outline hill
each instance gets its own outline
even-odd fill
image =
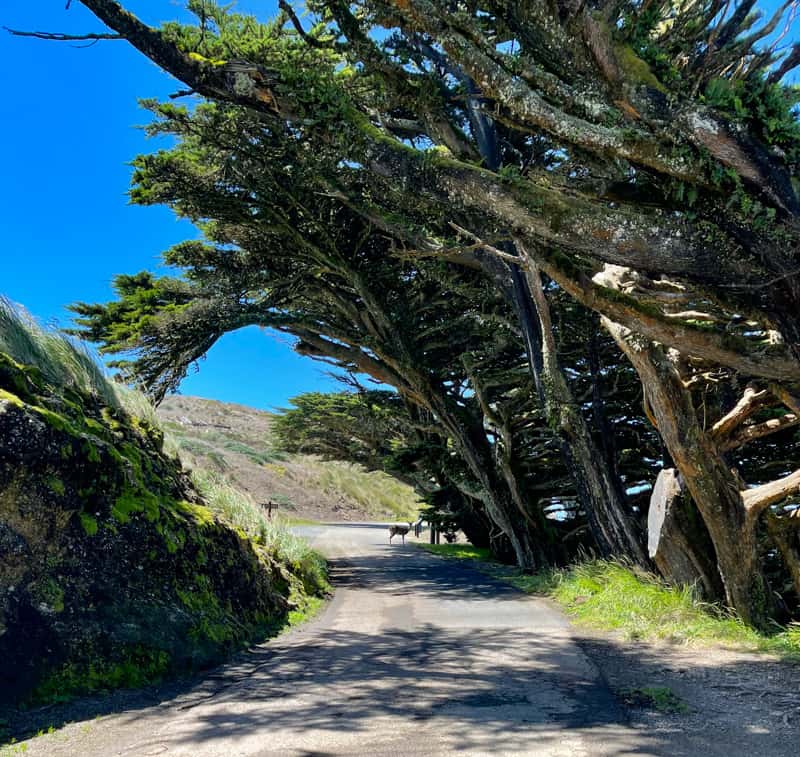
[[[342,462],[324,461],[315,456],[284,453],[276,448],[271,428],[273,416],[269,413],[244,406],[195,397],[178,395],[165,398],[158,410],[161,424],[172,437],[187,466],[216,472],[260,503],[271,501],[277,504],[276,511],[293,520],[408,520],[416,518],[419,503],[413,489],[382,472],[370,472],[358,466]]]

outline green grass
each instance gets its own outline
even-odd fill
[[[220,475],[206,471],[195,470],[191,473],[193,481],[209,508],[232,526],[241,530],[257,543],[271,550],[277,559],[292,566],[301,579],[308,594],[320,594],[329,590],[325,560],[304,539],[291,533],[283,519],[268,519],[265,510],[247,494],[233,487]]]
[[[470,544],[431,544],[419,542],[417,546],[424,550],[441,556],[459,559],[475,559],[488,562],[493,560],[489,549],[476,547]]]
[[[316,596],[312,596],[307,598],[304,604],[297,608],[289,612],[283,629],[288,629],[306,622],[314,618],[322,610],[326,603],[326,599]]]
[[[551,570],[536,574],[527,574],[492,561],[479,550],[468,545],[417,545],[429,551],[453,557],[477,559],[482,570],[528,593],[548,596],[555,600],[577,624],[600,630],[617,632],[629,640],[665,641],[683,644],[713,644],[769,653],[800,662],[800,624],[776,628],[772,634],[762,634],[746,625],[732,613],[699,601],[690,588],[681,589],[668,586],[657,576],[633,568],[625,563],[611,560],[591,560],[560,570]]]
[[[50,329],[43,328],[25,311],[0,296],[0,352],[4,352],[20,364],[36,367],[50,384],[61,389],[72,388],[98,397],[111,407],[120,407],[121,403],[113,386],[90,353],[78,343]]]
[[[229,439],[223,442],[223,449],[243,455],[258,465],[264,465],[278,461],[285,461],[288,457],[286,453],[269,449],[257,450],[242,442],[234,439]]]
[[[764,635],[747,626],[737,617],[731,613],[698,601],[691,589],[670,587],[657,577],[619,562],[594,560],[552,574],[549,579],[551,596],[578,622],[598,629],[619,631],[628,639],[663,640],[680,643],[719,643],[763,651],[800,659],[800,624],[783,629],[776,627],[774,634]]]
[[[32,366],[39,370],[47,383],[61,391],[72,389],[82,394],[95,397],[102,403],[114,409],[121,410],[155,428],[159,426],[152,403],[143,393],[112,381],[94,355],[80,342],[52,329],[43,327],[26,311],[0,295],[0,350],[21,365]]]
[[[378,516],[388,512],[400,521],[416,520],[421,503],[412,488],[407,485],[380,471],[369,472],[358,466],[341,462],[328,462],[319,464],[317,479],[317,485],[322,491],[335,494],[343,494],[358,503],[371,515]]]

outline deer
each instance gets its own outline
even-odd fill
[[[389,544],[395,535],[401,535],[402,539],[402,543],[404,544],[405,535],[409,533],[413,526],[410,522],[409,525],[393,525],[389,527]]]

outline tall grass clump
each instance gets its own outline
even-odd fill
[[[416,519],[421,504],[412,488],[389,475],[380,471],[367,471],[356,465],[340,462],[327,462],[319,468],[318,486],[325,492],[344,494],[361,505],[370,514],[375,516],[388,512],[402,521]]]
[[[618,631],[631,640],[663,640],[680,643],[719,643],[769,652],[800,660],[800,624],[786,628],[775,626],[774,633],[765,635],[748,626],[730,611],[701,602],[690,587],[681,588],[670,586],[657,576],[637,569],[622,561],[608,560],[590,560],[550,574],[547,584],[548,593],[578,622],[597,629]]]
[[[222,476],[208,471],[196,470],[191,473],[194,484],[203,497],[208,507],[229,524],[243,531],[253,540],[269,549],[278,561],[286,563],[301,579],[308,594],[320,594],[328,591],[327,573],[325,561],[305,540],[295,535],[281,521],[268,519],[263,510],[248,494],[231,486]]]
[[[84,344],[53,329],[42,327],[24,308],[17,306],[4,297],[0,296],[0,351],[6,354],[19,364],[32,366],[39,370],[45,381],[59,391],[73,390],[85,396],[93,397],[101,403],[117,410],[121,410],[154,428],[160,428],[153,403],[142,391],[113,382],[93,355]]]
[[[39,370],[46,381],[58,389],[73,389],[84,394],[93,395],[109,406],[120,408],[121,402],[114,387],[89,351],[81,344],[52,329],[46,329],[39,325],[34,318],[23,309],[10,302],[7,298],[0,296],[0,350],[20,364],[33,366]]]

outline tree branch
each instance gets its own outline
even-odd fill
[[[769,403],[770,393],[766,390],[757,391],[754,387],[748,386],[739,401],[732,410],[715,423],[711,430],[711,436],[716,441],[722,440],[729,435],[750,416]]]
[[[792,473],[782,478],[742,492],[742,498],[749,517],[755,517],[771,505],[779,502],[787,497],[800,491],[800,468]]]
[[[566,268],[560,256],[536,250],[531,253],[542,270],[578,301],[613,321],[627,327],[650,340],[675,347],[683,353],[731,367],[745,374],[781,380],[800,380],[800,364],[787,354],[783,358],[773,354],[766,355],[749,351],[738,345],[726,335],[695,328],[689,325],[671,321],[653,308],[642,305],[633,297],[598,284],[585,276],[581,278]]]
[[[334,46],[328,42],[324,42],[308,34],[304,29],[299,19],[291,5],[285,0],[278,0],[278,7],[286,14],[296,31],[305,42],[311,46],[318,49],[329,49]]]
[[[123,35],[114,33],[90,33],[78,35],[38,31],[30,31],[18,30],[3,26],[2,28],[13,36],[28,37],[51,41],[81,41],[92,40],[96,41],[103,40],[122,40],[126,39]]]
[[[728,438],[722,440],[719,444],[721,451],[726,452],[758,439],[795,426],[800,425],[800,415],[793,413],[787,413],[780,417],[768,420],[761,423],[743,427],[737,432]]]

